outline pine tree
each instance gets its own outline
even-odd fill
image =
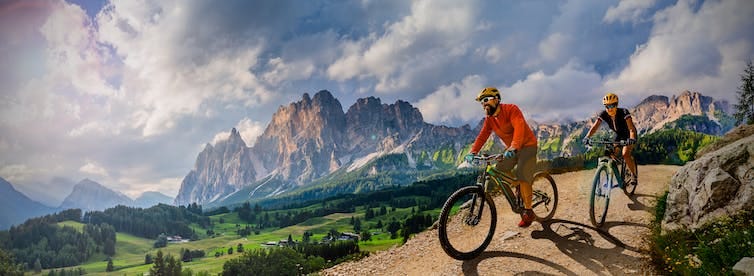
[[[40,274],[42,270],[42,266],[39,258],[37,258],[34,264],[34,272],[38,274],[39,272]]]
[[[171,255],[169,255],[167,259],[167,264],[165,269],[166,273],[162,275],[171,276],[179,276],[181,275],[182,267],[182,263]]]
[[[166,272],[166,267],[162,251],[160,250],[159,249],[154,260],[154,265],[150,269],[149,274],[152,275],[167,275]]]
[[[14,257],[10,253],[6,253],[1,247],[0,249],[0,275],[10,275],[15,276],[19,275],[19,276],[24,274],[22,269],[20,265],[15,262]]]
[[[733,114],[737,125],[741,123],[754,124],[754,66],[751,61],[749,61],[741,78],[742,83],[738,91],[738,99],[739,103],[734,105],[736,112]]]
[[[113,262],[111,258],[108,258],[108,260],[106,268],[106,272],[110,272],[114,271],[114,266]]]

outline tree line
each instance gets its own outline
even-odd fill
[[[81,222],[81,209],[70,209],[58,213],[28,220],[20,225],[11,227],[8,231],[0,232],[0,247],[5,248],[15,257],[16,262],[20,263],[24,269],[32,269],[37,270],[77,265],[82,263],[97,252],[110,256],[115,255],[116,229],[107,223],[85,225],[81,231],[73,227],[56,225],[60,222],[67,221]]]
[[[310,274],[335,265],[345,260],[350,256],[354,256],[361,255],[358,245],[355,241],[340,241],[335,243],[325,244],[304,243],[291,247],[275,247],[268,249],[257,249],[245,252],[241,257],[228,260],[223,267],[222,275],[303,275]]]
[[[84,222],[94,224],[106,223],[115,227],[116,231],[128,233],[140,237],[152,239],[157,238],[160,234],[179,235],[192,239],[197,239],[198,235],[188,226],[193,222],[205,228],[209,228],[211,224],[210,218],[201,214],[201,206],[191,205],[188,208],[184,206],[177,207],[163,204],[160,204],[146,209],[123,206],[121,205],[101,211],[97,211],[87,212],[83,217]]]

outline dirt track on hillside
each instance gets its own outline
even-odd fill
[[[654,165],[639,167],[639,185],[634,196],[630,198],[619,189],[614,190],[605,225],[600,229],[594,228],[589,221],[588,209],[589,203],[588,195],[594,170],[569,173],[554,176],[559,191],[560,201],[553,219],[541,224],[536,222],[527,228],[518,228],[516,224],[520,217],[512,212],[503,197],[495,198],[498,214],[498,224],[495,235],[489,247],[476,259],[465,261],[459,261],[447,256],[439,245],[437,230],[429,230],[417,235],[402,246],[379,252],[357,262],[345,263],[323,271],[322,275],[499,275],[542,274],[567,275],[615,275],[652,273],[647,253],[652,208],[657,196],[662,192],[666,191],[671,177],[679,167],[673,166]],[[512,233],[518,233],[510,238],[502,239]]]

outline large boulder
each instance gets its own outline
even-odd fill
[[[695,229],[716,218],[732,215],[742,210],[754,210],[754,135],[750,135],[709,153],[696,160],[688,163],[677,171],[671,179],[665,215],[662,222],[662,231],[667,231],[682,228]]]

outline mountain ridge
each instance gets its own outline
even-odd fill
[[[55,209],[46,206],[31,199],[24,194],[15,189],[12,184],[0,176],[0,211],[0,230],[8,229],[12,225],[20,224],[28,218],[46,214],[56,211]]]
[[[298,189],[339,171],[352,172],[387,154],[404,154],[407,162],[403,169],[428,170],[451,167],[457,163],[477,134],[481,124],[472,129],[467,125],[460,127],[451,127],[426,123],[419,109],[400,99],[392,104],[385,104],[378,98],[372,96],[359,99],[344,112],[339,101],[327,90],[321,90],[311,97],[305,92],[300,100],[279,108],[263,132],[253,145],[235,147],[240,153],[239,159],[224,159],[236,165],[231,168],[221,166],[226,163],[216,155],[200,153],[194,168],[185,176],[174,204],[181,205],[195,202],[202,204],[221,201],[242,190],[249,190],[247,199],[269,197]],[[696,131],[721,132],[727,128],[722,123],[729,112],[728,102],[715,100],[698,92],[684,91],[670,97],[655,95],[646,98],[631,110],[640,133],[644,134],[659,130],[669,122],[674,122],[686,115],[687,122],[677,127],[689,127]],[[590,126],[593,118],[581,121],[559,124],[532,124],[540,144],[539,159],[574,156],[585,151],[580,141]],[[226,180],[242,174],[253,175],[234,182]],[[232,128],[231,136],[238,132]],[[371,174],[380,172],[372,169]]]

